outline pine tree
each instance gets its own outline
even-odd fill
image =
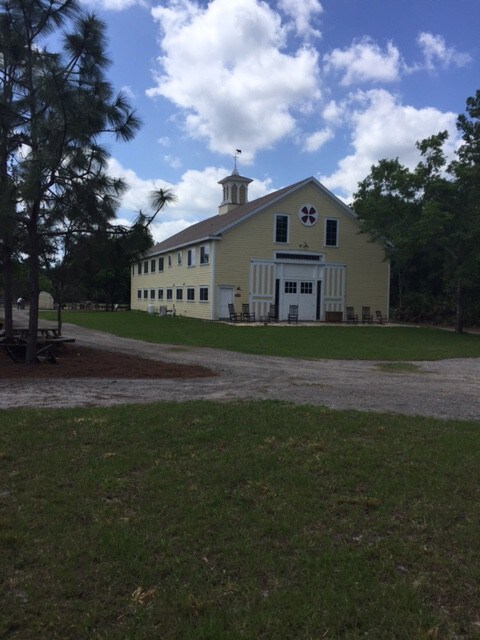
[[[25,243],[23,250],[28,254],[30,311],[27,363],[35,362],[38,319],[39,267],[46,240],[75,226],[81,231],[104,227],[113,216],[125,186],[122,181],[110,178],[106,172],[107,154],[102,142],[106,133],[128,142],[141,124],[123,94],[116,95],[105,76],[109,63],[106,56],[105,25],[94,15],[87,14],[80,10],[77,0],[1,0],[0,5],[0,28],[4,37],[0,58],[2,79],[0,114],[4,140],[0,160],[0,181],[8,185],[6,201],[2,198],[0,215],[2,220],[8,220],[2,240],[5,249],[16,230],[24,229]],[[58,51],[52,52],[47,47],[50,43],[49,36],[58,35],[62,29],[62,40]]]

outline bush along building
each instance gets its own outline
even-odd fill
[[[220,320],[229,318],[229,303],[240,313],[242,304],[248,303],[257,320],[267,315],[271,304],[277,304],[278,320],[287,319],[290,304],[298,305],[298,320],[303,321],[331,321],[346,320],[346,307],[353,307],[360,315],[362,306],[369,306],[374,313],[377,309],[388,318],[389,296],[389,266],[382,246],[361,232],[355,213],[313,177],[308,178],[250,202],[248,198],[250,179],[239,175],[235,168],[233,174],[221,180],[223,198],[217,214],[185,229],[151,248],[131,269],[131,308],[151,312],[169,312],[202,319]]]

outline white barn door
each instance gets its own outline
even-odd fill
[[[251,310],[255,312],[257,318],[267,315],[271,304],[275,303],[275,263],[265,260],[251,260],[250,267],[250,304]]]
[[[324,312],[331,311],[341,312],[344,313],[345,297],[346,269],[345,265],[325,265],[324,286]],[[324,313],[321,319],[324,320]]]

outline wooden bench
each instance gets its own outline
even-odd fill
[[[341,311],[326,311],[325,314],[325,322],[328,323],[342,323],[343,319],[343,312]]]

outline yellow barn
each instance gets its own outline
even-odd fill
[[[171,313],[209,320],[229,319],[233,303],[236,312],[242,312],[242,304],[247,304],[257,320],[265,318],[273,303],[279,321],[286,320],[291,305],[298,306],[298,321],[346,321],[346,308],[352,306],[361,319],[361,310],[364,305],[388,318],[389,300],[389,267],[383,247],[365,234],[359,234],[359,224],[354,212],[313,177],[301,181],[250,202],[248,198],[249,179],[235,172],[219,182],[223,188],[223,200],[216,215],[193,225],[151,248],[141,259],[131,266],[131,308],[156,313]]]

